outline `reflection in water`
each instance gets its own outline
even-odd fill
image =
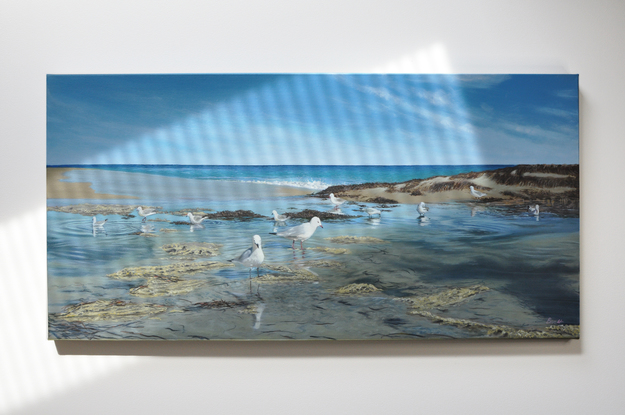
[[[145,223],[141,225],[140,229],[141,233],[154,233],[155,231],[155,226],[151,224]]]
[[[476,215],[478,213],[484,212],[486,207],[478,205],[473,205],[471,208],[471,215],[472,217]]]
[[[210,221],[210,232],[192,232],[201,228],[175,225],[181,216],[162,213],[163,222],[141,223],[110,214],[105,229],[95,229],[83,216],[48,211],[49,296],[50,312],[60,312],[67,305],[107,298],[129,303],[145,302],[180,310],[191,304],[223,300],[227,302],[247,303],[238,307],[162,313],[158,319],[139,319],[142,333],[170,339],[181,338],[309,339],[310,338],[380,338],[397,331],[383,321],[403,321],[401,332],[416,336],[471,337],[472,333],[430,323],[417,316],[407,314],[405,302],[393,301],[396,297],[424,295],[444,288],[483,284],[492,290],[483,295],[483,301],[468,301],[445,312],[454,317],[531,326],[552,317],[575,325],[579,321],[579,219],[548,214],[540,224],[530,220],[526,206],[498,209],[458,202],[438,205],[433,217],[415,217],[415,205],[400,205],[385,212],[385,220],[363,216],[359,206],[343,205],[344,214],[358,217],[329,220],[307,242],[309,249],[291,249],[294,243],[277,235],[268,234],[286,228],[266,219]],[[130,290],[147,282],[140,279],[121,282],[106,276],[129,267],[198,263],[207,260],[225,263],[241,254],[241,247],[249,244],[250,235],[263,235],[266,264],[305,271],[310,280],[273,283],[254,279],[259,274],[241,268],[222,268],[181,276],[186,284],[189,280],[212,281],[183,294],[138,298]],[[168,254],[162,248],[165,244],[209,243],[221,245],[216,255],[206,259],[201,256],[184,262],[181,257]],[[325,210],[328,207],[315,198],[277,199],[267,202],[285,211],[288,208]],[[342,297],[335,294],[337,289],[353,283],[370,283],[383,291],[356,297]],[[248,209],[255,212],[267,211],[265,206],[228,201],[210,206],[220,210]],[[340,236],[372,237],[382,242],[346,244],[326,240]],[[199,201],[192,207],[185,202],[162,203],[164,212],[208,205]],[[261,299],[253,321],[240,315],[241,308]],[[122,326],[111,331],[114,338],[128,338]],[[267,266],[261,273],[278,276],[285,273]],[[135,233],[139,230],[156,235],[146,238]],[[230,290],[246,294],[236,299]],[[294,225],[305,223],[292,218]]]
[[[193,232],[199,230],[204,229],[204,226],[199,224],[193,224],[195,225],[190,225],[190,232]]]
[[[368,218],[367,221],[370,224],[374,226],[377,226],[381,224],[381,218]]]
[[[259,303],[256,308],[257,308],[257,312],[255,315],[255,323],[253,327],[254,330],[258,330],[260,328],[261,324],[261,319],[263,312],[265,308],[265,304],[263,303]]]

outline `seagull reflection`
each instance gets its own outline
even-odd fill
[[[379,218],[368,218],[367,221],[372,225],[377,226],[381,224],[381,219]]]
[[[194,232],[196,230],[204,229],[204,226],[200,224],[192,224],[194,225],[190,225],[190,232]]]
[[[143,233],[154,233],[155,231],[155,226],[151,224],[146,223],[141,225],[140,230]]]
[[[480,206],[474,205],[471,209],[471,215],[472,217],[476,215],[476,213],[477,213],[485,211],[485,210],[484,206]]]
[[[255,323],[253,327],[253,329],[257,330],[260,328],[261,324],[261,319],[263,312],[265,308],[265,304],[264,303],[260,303],[256,308],[257,309],[257,313],[255,313]]]
[[[428,217],[424,216],[419,216],[417,219],[418,222],[420,226],[427,226],[430,224],[430,220]]]

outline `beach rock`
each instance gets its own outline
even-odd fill
[[[487,286],[476,285],[471,287],[455,288],[449,289],[429,296],[400,298],[397,300],[410,304],[410,308],[414,311],[410,311],[409,314],[419,314],[414,310],[426,310],[434,308],[450,306],[451,305],[455,305],[480,293],[489,290]]]
[[[360,283],[349,284],[349,285],[338,288],[335,293],[339,295],[356,295],[365,294],[378,291],[382,291],[372,284]]]
[[[213,219],[236,220],[248,220],[256,218],[264,218],[267,216],[260,215],[252,211],[248,210],[238,210],[234,211],[222,211],[214,213],[203,215],[208,219]]]
[[[182,216],[186,217],[189,212],[197,216],[204,216],[208,214],[207,212],[214,212],[214,209],[206,208],[184,208],[186,209],[181,209],[176,211],[172,211],[166,212],[169,214],[178,216]]]
[[[159,232],[168,233],[178,232],[180,231],[176,229],[166,228],[163,228],[159,229]]]
[[[167,311],[169,307],[158,304],[140,303],[135,303],[118,300],[98,300],[93,302],[84,302],[66,307],[62,313],[55,314],[54,317],[60,319],[68,321],[90,321],[113,320],[135,320],[140,318],[147,317]]]
[[[355,216],[343,214],[339,214],[331,212],[324,212],[316,210],[308,209],[298,212],[289,212],[288,215],[291,219],[304,219],[308,221],[316,216],[321,220],[341,220],[355,218],[359,216]]]
[[[146,284],[130,289],[130,294],[139,297],[146,297],[169,296],[189,293],[197,288],[206,284],[206,281],[196,280],[186,280],[175,277],[168,277],[155,276],[146,278]]]
[[[206,302],[194,303],[191,307],[187,308],[187,311],[192,308],[211,309],[234,308],[236,307],[247,306],[249,303],[245,301],[230,302],[222,300],[212,300],[214,301]]]
[[[566,338],[570,339],[579,338],[579,325],[557,326],[549,326],[544,328],[528,329],[520,329],[505,325],[500,325],[486,324],[469,320],[444,317],[433,314],[427,311],[416,311],[411,314],[420,316],[426,318],[434,323],[444,325],[448,325],[464,329],[472,330],[485,331],[487,336],[519,339],[523,338],[527,339],[542,338]]]
[[[107,215],[117,215],[129,217],[132,217],[131,213],[136,209],[138,205],[102,204],[96,204],[85,203],[81,204],[62,206],[51,206],[47,207],[47,211],[54,211],[58,212],[79,214],[84,216]],[[146,208],[158,210],[163,208],[162,207],[154,206],[142,206]]]
[[[361,201],[363,201],[368,203],[385,204],[397,204],[398,202],[397,200],[386,198],[380,197],[376,197],[374,198],[369,198]]]
[[[337,236],[339,237],[324,238],[332,243],[343,244],[378,244],[389,243],[389,242],[378,238],[366,236],[362,237],[354,236]]]
[[[164,245],[160,248],[171,255],[193,257],[211,257],[219,254],[219,248],[223,246],[222,244],[218,244],[203,242],[188,242],[184,243],[176,243]]]
[[[336,255],[349,254],[352,252],[349,249],[343,248],[318,247],[307,247],[306,250],[309,250],[322,252]],[[291,250],[291,248],[288,249]]]
[[[189,275],[204,271],[235,266],[231,263],[224,263],[213,261],[204,261],[200,262],[185,263],[157,266],[149,266],[125,268],[112,274],[108,274],[107,277],[122,280],[130,280],[138,278],[147,278],[155,276],[168,277],[179,277],[185,275]]]

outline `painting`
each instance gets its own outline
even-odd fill
[[[47,226],[48,338],[54,340],[410,340],[425,339],[580,338],[579,188],[579,100],[578,75],[272,74],[159,74],[150,75],[47,75]]]

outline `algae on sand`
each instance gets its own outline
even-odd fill
[[[219,248],[223,246],[222,244],[217,244],[205,242],[188,242],[184,243],[176,243],[164,245],[160,248],[171,255],[193,257],[206,257],[217,256],[219,253]]]
[[[317,251],[332,254],[338,255],[345,254],[350,254],[351,252],[349,249],[343,248],[318,247],[308,247],[307,250]]]
[[[253,281],[259,283],[278,283],[301,282],[313,282],[318,281],[318,275],[304,268],[293,268],[283,265],[265,265],[264,268],[279,272],[275,274],[268,273],[252,279]]]
[[[363,283],[354,283],[346,286],[341,287],[336,290],[335,289],[335,293],[339,295],[354,295],[367,294],[372,292],[381,291],[380,289],[371,284]]]
[[[186,280],[175,277],[166,277],[155,276],[147,278],[146,284],[130,289],[130,294],[139,297],[148,297],[167,296],[185,294],[190,292],[201,286],[205,285],[206,281],[196,280]]]
[[[141,303],[142,304],[128,302],[121,300],[99,300],[91,302],[85,302],[68,306],[60,313],[54,315],[56,318],[68,321],[89,321],[112,320],[133,320],[162,313],[168,310],[167,306],[157,304]]]
[[[139,278],[145,278],[157,276],[164,277],[178,277],[193,274],[204,271],[235,266],[231,263],[225,263],[214,261],[203,261],[201,262],[183,263],[158,266],[149,266],[125,268],[112,274],[108,274],[107,277],[122,280],[129,280]]]
[[[389,243],[389,242],[381,239],[367,236],[357,237],[359,236],[338,236],[336,237],[324,238],[332,243],[345,244],[376,244]]]
[[[529,339],[542,338],[567,338],[571,339],[575,338],[579,338],[579,325],[550,326],[539,329],[533,329],[529,328],[520,329],[504,325],[499,325],[487,324],[464,319],[449,318],[435,315],[427,311],[413,311],[411,314],[420,316],[426,318],[434,323],[444,325],[448,325],[464,329],[486,331],[486,335],[493,337],[522,339],[523,338]]]
[[[302,265],[306,267],[318,268],[322,268],[339,269],[344,268],[345,266],[342,262],[330,260],[308,260],[310,261],[305,261]]]
[[[490,290],[487,286],[476,285],[474,286],[448,289],[439,293],[427,296],[399,298],[398,300],[404,302],[409,303],[411,309],[416,310],[426,310],[439,307],[443,307],[457,304],[482,292]],[[408,314],[417,314],[417,311],[412,311]]]

